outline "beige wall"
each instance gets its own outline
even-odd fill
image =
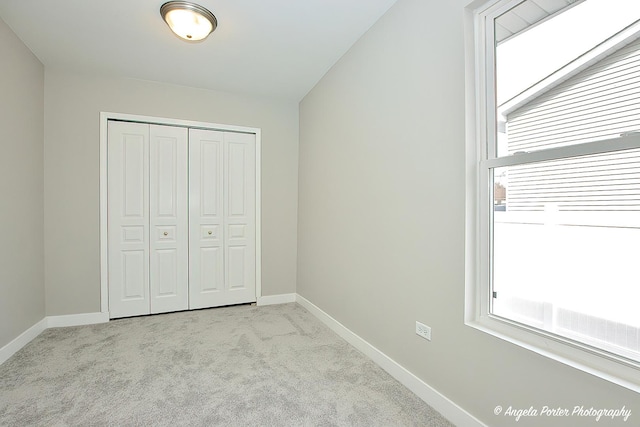
[[[99,112],[104,111],[256,127],[262,128],[262,294],[267,295],[295,292],[296,262],[298,112],[296,103],[246,97],[218,92],[137,80],[81,76],[47,69],[45,79],[45,248],[46,306],[48,315],[62,315],[100,311],[99,200]]]
[[[44,317],[45,307],[43,241],[43,133],[44,73],[43,66],[2,20],[0,20],[0,132],[0,194],[2,198],[0,202],[0,349]]]
[[[306,298],[488,425],[494,426],[587,425],[612,425],[611,420],[544,418],[515,419],[492,414],[496,406],[523,408],[547,406],[613,408],[629,407],[635,412],[629,423],[640,423],[640,398],[632,392],[465,326],[463,322],[464,292],[465,135],[463,9],[468,0],[439,1],[401,0],[348,52],[300,103],[298,293]],[[416,319],[432,327],[432,343],[415,335]]]

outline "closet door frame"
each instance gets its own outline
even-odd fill
[[[258,128],[185,120],[107,112],[100,112],[100,259],[101,313],[109,315],[108,260],[107,216],[108,208],[107,192],[108,188],[108,171],[107,167],[108,155],[108,120],[114,120],[148,124],[152,124],[190,128],[198,128],[218,131],[254,134],[256,139],[255,148],[255,222],[255,236],[256,240],[255,255],[255,270],[256,302],[262,297],[261,286],[261,129]]]

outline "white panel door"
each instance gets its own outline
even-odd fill
[[[255,160],[256,140],[254,134],[224,132],[224,209],[225,289],[225,304],[232,304],[256,301],[256,235],[255,217],[256,213],[256,167]]]
[[[110,318],[229,305],[256,301],[256,139],[254,134],[235,133],[136,123],[108,121],[107,189],[108,285]]]
[[[161,313],[188,309],[189,289],[188,264],[188,180],[188,132],[187,128],[155,125],[150,125],[149,157],[150,187],[149,200],[150,214],[150,313]]]
[[[194,129],[189,130],[189,185],[190,223],[189,308],[194,309],[217,306],[225,291],[224,280],[223,207],[223,132]]]
[[[111,318],[148,314],[150,309],[149,290],[149,184],[148,176],[149,166],[149,125],[143,124],[108,121],[108,155],[107,159],[108,179],[107,189],[108,193],[108,217],[107,221],[108,245],[109,310]]]
[[[255,135],[192,129],[190,133],[190,259],[190,308],[203,308],[251,302],[256,301],[255,278]]]

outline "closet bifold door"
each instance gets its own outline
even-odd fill
[[[108,151],[107,158],[108,180],[107,188],[108,206],[107,210],[109,306],[110,318],[148,314],[150,309],[149,284],[149,125],[144,124],[108,121]]]
[[[224,137],[224,216],[225,266],[226,304],[236,304],[256,301],[256,178],[255,149],[256,139],[255,134],[225,132]]]
[[[159,313],[184,310],[189,308],[188,234],[188,130],[181,127],[150,125],[149,187],[150,257],[150,313]]]
[[[108,203],[107,214],[109,311],[111,318],[184,310],[188,308],[188,219],[187,208],[188,185],[187,128],[112,121],[108,122],[107,192]]]
[[[217,306],[217,301],[224,290],[223,200],[223,132],[195,129],[189,129],[189,225],[190,231],[189,272],[189,309],[196,309]]]
[[[255,284],[255,135],[196,129],[189,129],[189,227],[190,231],[189,270],[189,307],[193,309],[252,302],[256,301]]]

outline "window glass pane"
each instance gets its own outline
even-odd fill
[[[640,15],[640,2],[636,0],[619,0],[613,8],[609,0],[586,0],[568,8],[566,2],[545,2],[545,10],[540,2],[527,0],[495,19],[496,111],[496,150],[498,158],[520,152],[526,152],[618,137],[623,133],[640,131],[640,38],[640,32],[627,27],[636,24]]]
[[[493,286],[492,313],[513,320],[608,350],[640,361],[640,148],[610,153],[493,169]]]

